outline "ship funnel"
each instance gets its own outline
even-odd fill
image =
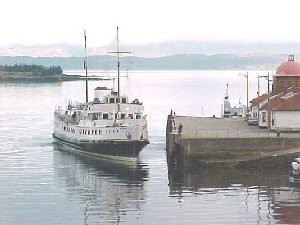
[[[106,87],[98,87],[94,89],[95,97],[95,101],[99,101],[100,103],[104,103],[104,96],[109,95],[111,93],[111,89],[110,89]]]

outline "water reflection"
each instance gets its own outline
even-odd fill
[[[273,216],[276,220],[277,221],[282,224],[300,224],[300,189],[299,185],[291,188],[283,188],[275,189],[272,194],[272,200],[274,203],[274,211]]]
[[[263,187],[267,186],[268,187],[289,186],[287,171],[285,168],[279,168],[275,170],[253,171],[254,170],[249,171],[240,169],[237,169],[233,167],[213,166],[198,166],[200,167],[195,166],[173,165],[168,164],[168,173],[170,189],[170,195],[181,193],[185,191],[192,191],[196,192],[204,188],[226,188],[234,186],[253,187],[251,186]]]
[[[300,187],[290,187],[288,180],[288,168],[278,168],[270,170],[256,171],[241,170],[233,167],[215,166],[187,166],[187,164],[179,163],[175,159],[168,157],[169,196],[177,198],[179,202],[183,201],[190,196],[202,196],[206,195],[225,196],[230,197],[235,196],[239,196],[239,203],[232,202],[231,204],[245,206],[245,212],[256,212],[256,216],[252,216],[256,219],[256,224],[273,224],[277,223],[290,224],[300,224]],[[226,206],[229,211],[232,205]]]
[[[139,216],[141,207],[144,203],[146,195],[145,186],[148,179],[148,169],[147,165],[140,164],[132,165],[126,165],[115,163],[111,161],[96,160],[91,158],[69,154],[67,146],[56,143],[54,143],[54,159],[55,177],[62,186],[66,187],[67,191],[71,198],[80,198],[84,220],[84,224],[101,224],[114,223],[118,224],[122,222],[126,221],[130,218]]]

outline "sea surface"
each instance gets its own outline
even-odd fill
[[[243,75],[247,71],[136,71],[122,74],[121,83],[121,91],[127,93],[131,99],[137,98],[144,103],[147,114],[150,144],[141,152],[138,165],[134,166],[120,164],[109,161],[95,160],[70,154],[64,147],[55,143],[52,137],[53,127],[53,111],[55,106],[67,104],[69,100],[76,101],[84,101],[85,85],[83,81],[56,83],[0,83],[0,225],[40,225],[131,224],[155,225],[182,224],[300,224],[300,188],[288,185],[288,166],[277,170],[256,172],[244,170],[215,168],[185,168],[168,165],[165,149],[165,135],[166,119],[171,109],[178,115],[207,116],[220,115],[227,82],[229,86],[230,101],[232,105],[246,104],[246,79]],[[267,71],[249,71],[249,99],[257,95],[257,75],[266,75]],[[91,81],[89,85],[91,101],[93,94],[93,89],[98,86],[113,86],[113,80]],[[99,71],[92,71],[92,75],[100,75],[106,77],[115,77],[114,73],[109,74]],[[267,89],[267,80],[261,80],[261,93]],[[82,71],[67,71],[71,74]]]

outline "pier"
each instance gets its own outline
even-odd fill
[[[193,163],[206,165],[211,164],[221,164],[232,165],[238,167],[268,167],[284,165],[289,165],[291,160],[300,155],[300,133],[292,133],[276,132],[265,129],[261,129],[256,126],[248,126],[247,122],[242,117],[231,118],[201,117],[179,116],[172,114],[168,115],[167,124],[166,137],[167,153],[169,157],[175,157],[177,161],[188,161]]]

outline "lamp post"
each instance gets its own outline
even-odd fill
[[[260,95],[260,80],[261,76],[259,75],[257,76],[258,82],[258,89],[257,94],[259,98]],[[259,125],[260,116],[259,113],[260,115],[259,110],[259,104],[258,102],[257,111],[257,117],[258,125]]]
[[[267,113],[268,117],[267,115],[268,121],[268,129],[270,126],[270,111],[269,107],[270,108],[269,104],[270,100],[270,81],[273,81],[271,80],[270,79],[270,75],[268,71],[268,74],[263,76],[258,76],[261,78],[266,78],[268,83],[267,86],[268,84],[267,91],[268,96],[267,100],[268,106]]]
[[[257,76],[258,82],[258,89],[257,94],[259,98],[260,95],[260,75]]]
[[[246,88],[247,90],[246,89],[247,93],[247,109],[246,112],[248,117],[249,107],[248,108],[249,101],[249,75],[247,70],[246,74],[243,74],[241,73],[238,75],[243,76],[246,78]]]

